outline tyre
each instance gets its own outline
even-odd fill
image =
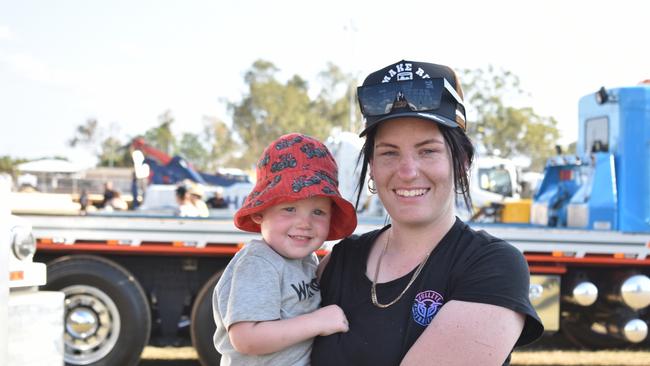
[[[44,289],[65,292],[65,307],[64,358],[66,365],[120,366],[137,366],[141,353],[148,342],[151,326],[150,308],[144,291],[135,279],[126,269],[111,261],[97,256],[79,255],[59,258],[47,264],[47,283]]]
[[[220,363],[221,356],[214,347],[213,337],[216,329],[216,325],[213,317],[212,302],[212,297],[214,289],[224,270],[221,270],[213,275],[203,286],[197,296],[192,309],[191,320],[191,334],[192,342],[197,353],[202,366],[218,366]]]

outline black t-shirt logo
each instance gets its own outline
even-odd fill
[[[413,321],[423,326],[428,326],[444,301],[443,297],[435,291],[431,290],[427,290],[416,294],[412,308]]]

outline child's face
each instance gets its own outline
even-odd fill
[[[330,198],[324,197],[313,197],[302,200],[274,205],[261,213],[252,215],[253,221],[261,225],[262,238],[279,254],[286,258],[296,259],[305,257],[320,247],[328,236],[332,211]]]

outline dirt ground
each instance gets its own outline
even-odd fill
[[[144,349],[139,366],[200,366],[196,353],[193,347],[153,347],[149,346]]]
[[[629,366],[650,366],[650,351],[581,351],[533,350],[531,351],[518,351],[513,353],[511,365],[516,366]],[[172,348],[166,348],[146,347],[143,354],[142,360],[139,366],[200,366],[194,349],[190,347]]]
[[[650,365],[650,352],[646,351],[556,351],[543,350],[545,351],[534,351],[514,352],[512,358],[512,365],[545,366],[591,366],[595,365],[602,366],[646,366]]]

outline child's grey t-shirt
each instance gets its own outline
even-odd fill
[[[217,327],[214,337],[214,343],[218,352],[222,354],[221,365],[309,365],[312,339],[294,345],[275,353],[259,356],[242,355],[233,349],[226,330],[234,323],[245,321],[265,321],[290,318],[314,311],[319,307],[321,299],[319,286],[316,277],[316,269],[319,261],[314,253],[302,259],[287,259],[278,254],[263,241],[254,239],[235,255],[228,265],[216,286],[213,296],[213,313]]]

